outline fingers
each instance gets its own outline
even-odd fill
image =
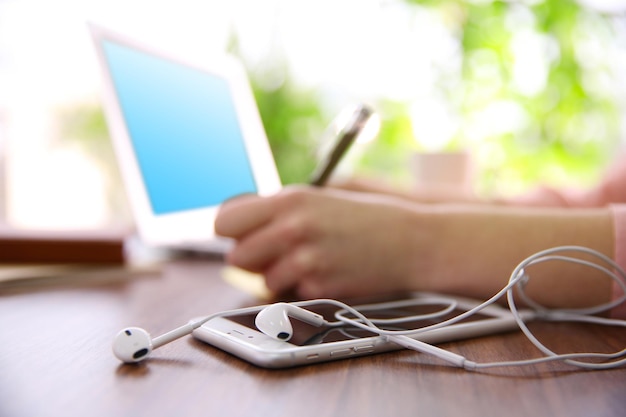
[[[223,203],[217,215],[214,226],[217,234],[238,239],[267,224],[275,217],[280,217],[282,211],[296,211],[295,207],[302,204],[310,193],[309,189],[301,187],[294,186],[284,189],[281,193],[266,197],[262,197],[251,194],[245,194],[234,198]]]
[[[350,274],[342,273],[340,267],[332,254],[313,244],[301,244],[280,259],[264,272],[267,287],[274,293],[294,292],[298,297],[305,299],[324,298],[335,298],[358,295],[362,292],[370,292],[367,286],[356,285]]]
[[[254,232],[243,236],[227,256],[227,260],[234,265],[246,269],[257,272],[261,272],[277,261],[277,259],[284,256],[299,244],[307,238],[302,222],[297,215],[293,214],[281,217],[278,221],[270,221],[262,227],[257,228]]]
[[[272,203],[268,198],[264,198],[253,195],[243,195],[222,204],[215,221],[215,229],[216,233],[222,236],[235,238],[236,239],[269,222],[272,216]]]
[[[227,261],[231,264],[250,271],[261,273],[265,276],[268,287],[272,292],[283,293],[294,289],[297,281],[310,274],[316,270],[319,256],[312,249],[317,246],[312,243],[319,231],[318,217],[310,213],[317,213],[316,209],[309,206],[309,191],[296,188],[291,188],[276,196],[265,198],[240,197],[225,204],[216,221],[216,232],[237,238],[237,243],[227,256]]]
[[[369,267],[377,261],[367,254],[372,252],[370,239],[363,239],[358,236],[378,236],[388,231],[385,226],[371,220],[375,218],[387,218],[383,205],[373,204],[363,195],[356,197],[336,191],[298,188],[291,188],[270,197],[242,196],[223,204],[215,223],[216,233],[235,238],[237,243],[227,256],[227,261],[235,266],[264,275],[269,289],[275,293],[294,292],[304,298],[318,298],[323,296],[341,297],[372,290],[365,284],[374,273]]]
[[[322,275],[325,268],[325,264],[316,247],[311,245],[303,244],[295,247],[290,251],[279,258],[277,258],[276,262],[264,271],[267,286],[272,292],[280,293],[293,290],[299,286],[303,282],[315,281],[315,277]]]

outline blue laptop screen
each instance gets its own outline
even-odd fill
[[[221,77],[156,56],[110,41],[104,41],[103,48],[136,157],[154,213],[158,215],[218,205],[234,195],[257,191],[230,89],[227,81]]]

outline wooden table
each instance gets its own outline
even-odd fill
[[[155,336],[183,324],[190,318],[222,310],[259,303],[253,297],[227,285],[220,277],[221,261],[187,260],[168,263],[160,274],[109,284],[0,290],[0,417],[61,416],[65,417],[124,416],[316,416],[621,416],[626,415],[626,368],[596,372],[576,370],[562,364],[497,369],[480,372],[470,372],[453,368],[428,355],[404,351],[285,370],[263,370],[188,337],[155,351],[152,359],[141,365],[121,365],[111,353],[111,340],[117,331],[129,325],[144,327]],[[622,331],[578,325],[536,324],[532,327],[555,348],[616,350],[626,345],[626,334]],[[530,358],[539,354],[519,332],[443,345],[476,361]]]

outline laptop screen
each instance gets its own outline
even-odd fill
[[[102,45],[106,62],[109,68],[128,132],[154,215],[161,215],[219,205],[228,198],[243,193],[257,193],[257,188],[251,167],[228,81],[217,75],[188,66],[109,40],[104,40]]]

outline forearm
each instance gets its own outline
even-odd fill
[[[534,253],[552,247],[566,245],[578,245],[593,248],[609,256],[613,255],[613,236],[611,215],[606,209],[566,210],[512,208],[503,210],[482,206],[471,207],[440,206],[428,214],[428,223],[434,240],[429,254],[428,277],[423,278],[428,290],[459,294],[484,299],[494,294],[506,284],[513,269],[523,260]],[[560,262],[549,262],[529,270],[531,281],[527,288],[527,293],[538,302],[550,306],[577,306],[595,304],[609,300],[611,284],[607,278],[589,268],[570,265]]]

